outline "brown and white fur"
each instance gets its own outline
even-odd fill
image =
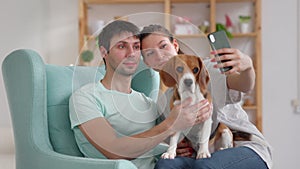
[[[160,75],[163,83],[168,87],[174,87],[174,92],[170,102],[170,106],[172,110],[173,105],[189,97],[193,100],[191,104],[198,102],[201,100],[206,99],[211,103],[212,103],[211,95],[208,91],[208,86],[210,78],[207,70],[201,58],[196,56],[180,54],[180,55],[175,56],[168,61],[160,72]],[[214,136],[211,140],[212,143],[209,143],[211,132],[212,120],[211,116],[207,120],[191,128],[188,132],[188,134],[184,134],[191,142],[193,147],[197,152],[196,158],[207,158],[211,157],[209,149],[209,144],[218,144],[218,148],[214,149],[221,149],[228,148],[233,146],[233,141],[232,134],[229,128],[222,124],[219,125]],[[167,152],[162,155],[162,158],[168,159],[172,159],[176,157],[176,152],[177,144],[180,138],[182,132],[178,132],[170,137],[170,144]]]

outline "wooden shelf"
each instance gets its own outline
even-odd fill
[[[206,34],[189,34],[185,35],[175,35],[176,38],[205,38],[206,36]]]
[[[176,38],[206,38],[207,36],[207,34],[185,34],[187,35],[181,34],[183,35],[175,35]],[[256,37],[256,33],[248,33],[244,34],[238,33],[234,33],[233,36],[234,38],[249,37]],[[96,37],[92,35],[86,35],[85,37],[88,39],[95,39]]]
[[[138,3],[163,3],[166,1],[164,0],[82,0],[84,3],[89,4],[123,4]]]
[[[211,1],[209,0],[169,0],[173,3],[208,3]]]
[[[175,3],[209,3],[213,0],[170,0],[170,2]],[[227,3],[242,2],[255,2],[255,0],[214,0],[215,2],[220,3]]]
[[[254,2],[257,0],[216,0],[217,3],[228,3],[241,2]]]
[[[246,110],[257,110],[257,106],[253,105],[251,106],[241,106]]]
[[[256,37],[257,34],[253,32],[254,33],[233,33],[233,37],[238,37],[236,38],[241,37]]]
[[[186,35],[175,35],[175,37],[180,38],[206,38],[207,36],[207,34],[188,34]],[[232,34],[234,38],[247,37],[256,37],[256,33],[234,33]]]

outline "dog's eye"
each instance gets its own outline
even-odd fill
[[[200,68],[195,67],[193,70],[194,75],[195,74],[198,73],[199,69]]]
[[[180,66],[176,68],[176,70],[177,72],[182,73],[184,69],[184,68]]]

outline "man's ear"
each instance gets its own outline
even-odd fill
[[[105,58],[106,58],[108,52],[107,51],[103,46],[100,46],[100,52],[102,57]]]

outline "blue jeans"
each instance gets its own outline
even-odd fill
[[[210,158],[201,159],[195,160],[194,158],[184,157],[177,157],[174,159],[160,159],[156,164],[155,169],[268,169],[266,164],[261,158],[261,157],[248,147],[237,147],[235,148],[231,148],[214,152]]]

